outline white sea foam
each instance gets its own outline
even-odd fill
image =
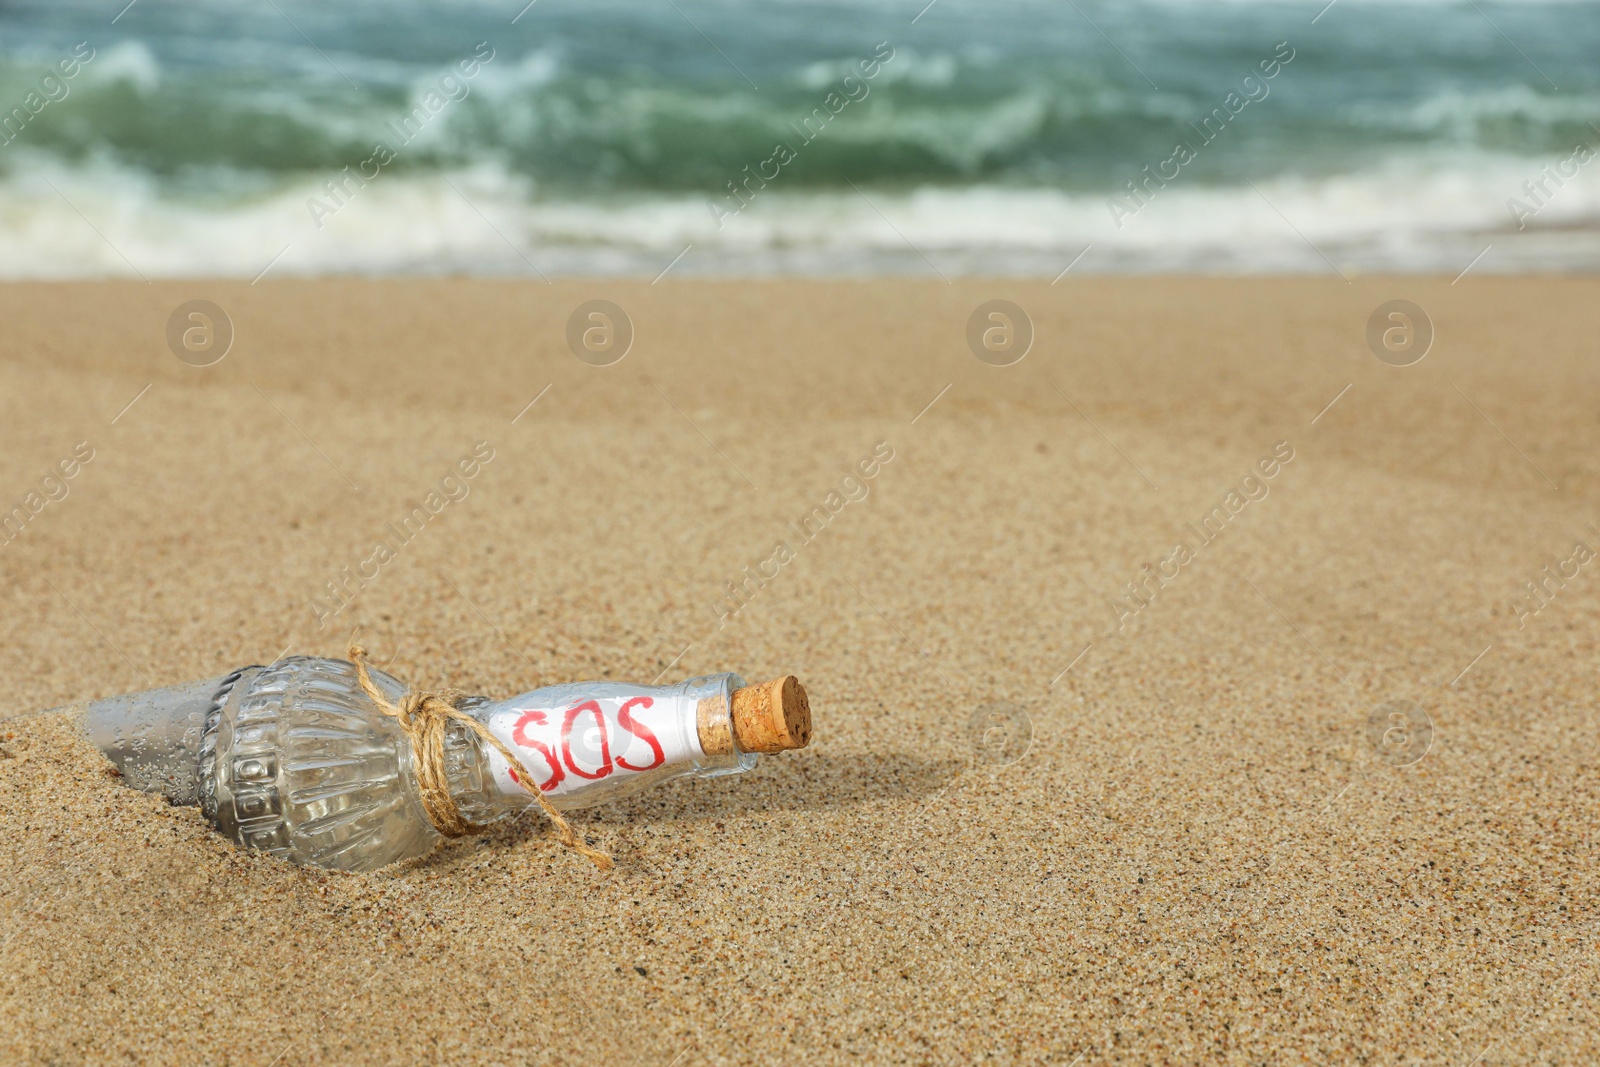
[[[1088,245],[1093,248],[1075,270],[1327,271],[1332,269],[1454,272],[1490,244],[1479,271],[1600,270],[1600,163],[1587,166],[1545,198],[1546,204],[1520,233],[1506,200],[1530,200],[1522,185],[1558,159],[1478,155],[1470,159],[1396,158],[1370,170],[1316,179],[1285,176],[1233,188],[1174,182],[1118,229],[1102,196],[988,186],[885,192],[788,192],[772,187],[719,229],[703,197],[656,194],[579,198],[543,196],[527,179],[490,164],[441,174],[380,174],[318,229],[306,204],[327,178],[319,174],[227,201],[189,202],[164,193],[144,173],[101,162],[68,168],[42,155],[0,182],[0,275],[9,278],[218,275],[248,278],[331,273],[654,274],[690,245],[675,273],[925,273],[1054,275]]]

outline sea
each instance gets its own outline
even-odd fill
[[[40,278],[366,275],[1063,277],[1098,273],[1588,272],[1600,268],[1600,3],[1586,0],[766,0],[0,0],[0,278]]]

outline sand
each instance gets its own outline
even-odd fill
[[[1600,566],[1517,608],[1525,584],[1600,541],[1600,289],[1593,280],[1466,279],[1065,279],[1059,284],[884,281],[673,284],[455,280],[0,286],[0,507],[19,502],[81,441],[94,456],[0,553],[5,599],[0,737],[0,1058],[9,1063],[1060,1063],[1575,1063],[1600,1057],[1595,936],[1600,798],[1595,733]],[[296,653],[339,655],[353,630],[399,678],[500,696],[566,679],[799,674],[816,715],[813,745],[734,779],[683,782],[578,815],[619,866],[601,875],[530,821],[372,875],[335,875],[237,851],[188,810],[119,786],[73,732],[71,705]],[[313,599],[481,440],[495,458],[347,608],[319,622]],[[163,337],[172,308],[197,297],[225,307],[238,334],[226,359],[202,370],[175,360]],[[1372,309],[1399,296],[1426,307],[1439,336],[1415,367],[1380,364],[1363,341]],[[967,315],[991,297],[1027,308],[1038,339],[1014,367],[980,364],[965,344]],[[620,364],[593,368],[566,350],[567,315],[592,297],[626,307],[637,337]],[[1426,754],[1400,767],[1368,738],[1368,716],[1387,700],[1414,700],[1432,721]],[[998,701],[1022,708],[1032,742],[1009,764],[973,744],[973,712]],[[808,544],[790,529],[883,441],[894,454]],[[788,538],[795,556],[734,615],[723,588]],[[1252,492],[1214,540],[1167,567],[1174,545],[1240,485]],[[1148,564],[1174,573],[1138,611],[1108,605]],[[1293,451],[1271,479],[1244,483],[1278,447]]]

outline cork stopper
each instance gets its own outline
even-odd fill
[[[733,693],[732,730],[738,748],[745,752],[772,753],[805,747],[810,740],[811,718],[806,692],[798,679],[791,675],[737,690]]]
[[[718,695],[700,699],[698,703],[698,733],[702,750],[709,756],[732,756],[735,752],[729,710],[725,697]]]

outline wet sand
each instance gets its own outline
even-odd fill
[[[1595,939],[1600,794],[1595,735],[1600,567],[1573,562],[1578,543],[1600,551],[1600,289],[1593,280],[1465,279],[1076,279],[1042,283],[321,281],[0,285],[0,508],[27,513],[1,540],[0,808],[8,873],[0,887],[0,1057],[11,1063],[804,1063],[1587,1062],[1599,1055]],[[121,787],[74,732],[72,704],[298,654],[339,655],[354,630],[402,680],[502,696],[559,680],[798,674],[810,689],[814,743],[732,779],[684,783],[578,814],[582,829],[617,856],[610,875],[563,851],[531,820],[372,875],[332,875],[237,851],[189,810]],[[325,592],[481,440],[494,460],[346,605]],[[163,335],[174,307],[199,297],[224,307],[237,334],[227,358],[205,369],[179,363]],[[1426,308],[1438,337],[1414,367],[1385,366],[1363,338],[1370,313],[1395,297]],[[626,308],[636,336],[620,363],[590,367],[567,350],[568,314],[595,297]],[[967,348],[968,315],[994,297],[1025,308],[1037,338],[1015,366],[985,366]],[[741,606],[725,594],[781,542],[794,556]],[[875,448],[893,450],[871,481],[843,481]],[[830,519],[809,541],[792,528],[820,505]],[[1377,714],[1390,701],[1415,702],[1425,720]]]

